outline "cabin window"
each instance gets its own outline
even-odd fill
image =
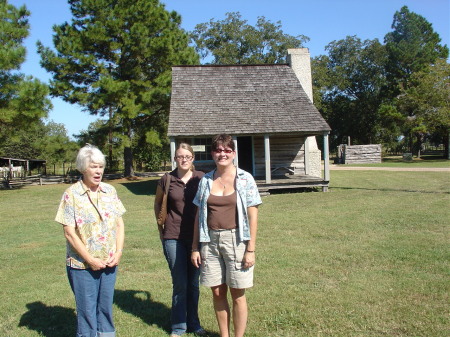
[[[193,148],[195,153],[195,160],[198,161],[203,161],[212,160],[211,153],[211,138],[195,138],[191,139],[190,144]]]

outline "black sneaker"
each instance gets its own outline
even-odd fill
[[[208,335],[207,331],[206,331],[202,328],[199,329],[195,331],[194,330],[194,335],[198,336],[202,336],[207,337]]]

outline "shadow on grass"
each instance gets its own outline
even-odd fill
[[[149,325],[155,325],[167,332],[169,334],[171,331],[171,327],[170,318],[171,312],[170,308],[163,304],[152,300],[150,292],[146,291],[132,290],[117,290],[116,288],[114,298],[114,303],[121,308],[122,311],[129,313],[141,319],[145,323]],[[219,334],[208,331],[208,337],[220,337]],[[185,336],[194,335],[192,334],[188,334]]]
[[[434,162],[438,162],[447,161],[447,159],[443,154],[441,155],[430,155],[424,154],[426,155],[421,155],[420,159],[418,158],[414,158],[414,160],[410,161],[404,161],[402,157],[403,156],[392,156],[384,157],[382,158],[382,162],[410,164],[420,163],[421,161]]]
[[[26,327],[30,330],[33,330],[46,337],[71,337],[75,334],[76,328],[76,317],[75,310],[59,306],[48,306],[40,301],[26,304],[28,311],[23,314],[18,325],[20,327]],[[149,325],[155,325],[164,330],[168,335],[171,331],[170,318],[170,308],[163,304],[152,300],[151,295],[148,291],[127,290],[119,290],[115,289],[114,303],[124,311],[133,315],[139,318],[145,323]],[[220,337],[217,333],[208,332],[208,337]]]
[[[370,188],[354,187],[334,186],[330,186],[330,191],[335,190],[333,189],[340,190],[362,190],[373,191],[394,192],[400,192],[413,193],[434,194],[450,194],[450,192],[440,191],[428,191],[400,189],[380,188]]]
[[[170,333],[170,308],[163,304],[152,300],[150,292],[146,291],[132,290],[117,290],[116,288],[114,298],[114,303],[120,307],[124,311],[138,317],[144,322],[149,325],[155,325],[166,331],[168,333]]]
[[[155,195],[156,189],[156,187],[159,181],[159,179],[154,179],[156,180],[135,181],[125,182],[120,184],[127,188],[130,192],[136,195]]]
[[[59,306],[48,306],[39,301],[35,302],[26,304],[28,311],[22,315],[19,323],[19,327],[27,327],[28,329],[37,331],[41,335],[47,337],[71,337],[75,334],[76,328],[76,317],[74,309],[71,309]]]
[[[283,194],[290,194],[307,193],[318,192],[322,191],[318,188],[314,188],[302,187],[304,188],[300,188],[282,189],[278,189],[270,190],[270,195]]]

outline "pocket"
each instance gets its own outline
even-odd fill
[[[208,255],[209,249],[209,244],[207,243],[201,243],[201,247],[200,250],[202,266],[205,268]]]
[[[238,239],[238,235],[237,231],[233,233],[233,240],[234,256],[235,268],[239,270],[243,269],[243,258],[245,254],[246,249],[246,245],[247,246],[245,242]]]

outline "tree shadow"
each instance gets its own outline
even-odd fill
[[[136,195],[155,195],[157,185],[159,181],[159,179],[154,179],[156,180],[135,181],[125,182],[120,184],[127,188],[130,192]]]
[[[163,304],[152,300],[150,292],[146,291],[132,290],[117,290],[116,288],[114,298],[114,303],[120,307],[123,311],[131,314],[139,318],[148,325],[156,325],[168,333],[171,331],[170,316],[170,308]]]
[[[71,337],[75,334],[76,328],[76,317],[75,310],[59,306],[48,306],[40,301],[38,301],[26,304],[28,311],[22,315],[18,327],[27,327],[28,329],[37,331],[40,335],[48,337]]]

